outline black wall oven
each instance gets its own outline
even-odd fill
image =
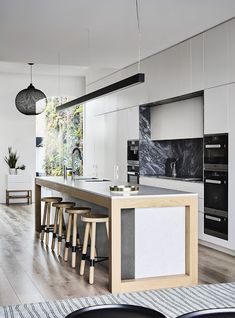
[[[204,216],[204,221],[205,233],[211,235],[224,239],[228,239],[228,176],[227,172],[215,171],[204,171],[204,195],[205,193],[204,202],[205,207]]]
[[[223,170],[227,171],[228,163],[228,134],[218,134],[216,135],[206,135],[204,138],[204,166],[205,170]]]
[[[228,240],[228,134],[218,134],[216,135],[207,135],[204,139],[204,233],[223,239]]]
[[[137,140],[128,140],[127,143],[127,182],[130,183],[135,184],[139,184],[139,141]]]

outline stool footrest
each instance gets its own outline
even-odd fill
[[[96,255],[95,259],[95,263],[97,263],[108,260],[110,258],[106,257],[97,257]]]
[[[93,264],[108,260],[109,258],[110,257],[105,257],[101,256],[103,257],[99,256],[96,256],[94,260],[92,260],[89,258],[91,257],[85,254],[82,254],[82,255],[81,259],[84,260],[89,261],[90,263],[92,262]],[[89,266],[93,266],[95,265],[91,265]]]
[[[54,226],[52,223],[49,227],[49,231],[53,231],[54,227]],[[47,229],[47,226],[45,225],[41,225],[41,230],[43,230]]]

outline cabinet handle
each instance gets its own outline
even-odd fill
[[[205,180],[206,183],[216,184],[220,184],[223,182],[220,180],[206,179]]]
[[[222,147],[221,144],[211,144],[213,145],[207,144],[209,145],[205,145],[205,148],[210,149],[217,148],[221,148]]]
[[[207,215],[205,215],[205,218],[211,220],[219,222],[221,222],[221,218],[211,216]]]

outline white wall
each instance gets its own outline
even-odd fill
[[[35,116],[27,116],[20,113],[15,106],[15,97],[19,91],[25,88],[29,85],[29,76],[27,75],[4,73],[0,73],[0,143],[0,203],[5,202],[5,176],[8,172],[8,167],[4,161],[4,157],[7,153],[7,147],[12,146],[17,152],[20,157],[19,164],[26,164],[26,171],[21,173],[27,173],[32,175],[34,179],[36,161],[35,157],[36,147],[36,143],[35,139],[36,135],[36,120]],[[78,96],[84,92],[84,78],[64,77],[62,83],[60,91],[61,95],[72,96]],[[53,96],[58,94],[58,77],[52,76],[34,76],[33,83],[35,87],[40,89],[48,96]]]

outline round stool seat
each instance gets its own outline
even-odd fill
[[[62,208],[67,208],[74,207],[75,205],[75,203],[73,202],[60,202],[56,203],[53,203],[52,205],[53,207]]]
[[[85,215],[81,217],[81,220],[84,222],[92,223],[93,222],[97,223],[101,223],[108,222],[109,221],[109,217],[107,215],[99,214],[92,214],[88,216]]]
[[[57,203],[62,201],[62,198],[60,197],[44,197],[40,200],[43,202],[53,203]]]
[[[87,207],[70,207],[72,208],[67,208],[65,212],[71,214],[80,214],[89,213],[91,212],[91,208]]]

